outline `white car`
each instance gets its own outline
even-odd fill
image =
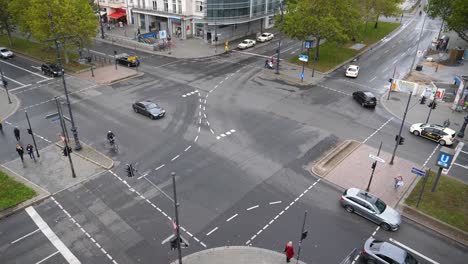
[[[261,42],[265,42],[270,40],[273,39],[274,35],[271,33],[263,33],[257,37],[257,41]]]
[[[240,49],[245,49],[255,46],[256,42],[255,40],[247,39],[243,40],[240,44],[239,42],[238,47]]]
[[[441,146],[448,145],[452,145],[457,132],[449,128],[434,124],[417,123],[410,126],[410,132],[415,135],[419,136],[438,142]]]
[[[14,57],[14,56],[13,52],[12,52],[6,48],[4,47],[0,47],[0,57],[2,57],[4,59],[10,58]]]
[[[348,77],[352,77],[356,78],[358,76],[359,72],[359,66],[355,65],[349,65],[347,69],[346,68],[345,76]]]

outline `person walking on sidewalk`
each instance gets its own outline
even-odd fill
[[[19,156],[20,156],[22,162],[24,162],[24,157],[23,159],[24,151],[24,150],[22,146],[18,143],[16,145],[16,151],[17,151]]]
[[[34,147],[30,144],[29,143],[26,147],[27,153],[29,154],[30,158],[34,160],[35,162],[36,160],[34,153]]]
[[[14,130],[14,134],[17,141],[20,141],[20,131],[17,126],[16,128],[15,126]]]
[[[291,259],[292,257],[293,259],[294,253],[294,249],[292,241],[289,241],[286,245],[284,250],[286,257],[286,262],[289,263]]]

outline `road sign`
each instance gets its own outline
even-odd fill
[[[165,30],[161,30],[160,32],[159,30],[159,35],[160,39],[166,39],[167,37],[166,31]]]
[[[411,171],[411,173],[413,173],[420,176],[426,176],[426,172],[424,171],[413,167]]]
[[[306,55],[300,54],[299,56],[299,60],[304,62],[308,62],[308,56]]]
[[[442,149],[437,159],[436,165],[442,168],[444,168],[446,169],[450,167],[453,157],[453,154],[449,153],[442,152]]]
[[[370,158],[379,162],[384,163],[385,163],[385,160],[381,158],[370,153],[369,154],[369,158]]]
[[[304,73],[302,72],[300,76],[303,80],[304,77]]]
[[[309,49],[312,48],[313,42],[313,40],[306,40],[305,43],[305,48]]]

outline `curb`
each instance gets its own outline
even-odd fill
[[[468,247],[468,233],[432,217],[418,210],[403,203],[402,206],[403,210],[402,211],[403,216],[417,224],[423,226],[432,230],[443,236],[448,238],[467,247]]]
[[[109,166],[105,166],[102,164],[96,161],[81,154],[77,153],[77,151],[73,151],[74,154],[84,159],[93,163],[98,166],[102,167],[103,169],[107,170],[111,169],[114,165],[114,160],[110,158],[103,154],[101,155],[111,160],[111,165]],[[63,149],[63,145],[58,142],[52,143],[59,147]],[[87,147],[93,150],[97,153],[98,153],[102,154],[94,148],[88,145],[87,146]]]
[[[30,199],[16,205],[12,207],[4,209],[3,211],[0,211],[0,219],[7,217],[27,207],[41,202],[51,196],[49,192],[38,185],[32,182],[13,171],[6,167],[0,164],[0,170],[7,171],[9,172],[9,176],[13,178],[17,181],[21,183],[34,190],[38,194]]]
[[[122,81],[131,79],[143,76],[144,74],[144,72],[138,72],[138,73],[128,76],[120,78],[115,79],[107,83],[103,83],[103,85],[110,85],[115,84]]]
[[[15,94],[9,93],[10,97],[13,97],[12,103],[16,104],[13,110],[6,114],[5,113],[5,117],[0,117],[0,121],[2,121],[2,122],[6,120],[11,116],[17,112],[21,104],[21,101]]]
[[[340,144],[336,147],[330,151],[322,158],[311,167],[311,172],[321,178],[324,178],[346,158],[363,143],[353,140],[345,140]],[[318,168],[325,165],[329,163],[334,160],[338,161],[328,169],[324,169],[324,173],[319,173],[316,171],[321,169]],[[344,151],[345,155],[337,159],[336,158]],[[357,144],[357,146],[353,146],[353,144]]]

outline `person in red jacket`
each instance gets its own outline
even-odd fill
[[[284,252],[285,252],[286,258],[286,262],[289,263],[291,258],[293,258],[294,254],[294,249],[292,241],[289,241],[286,245]]]

